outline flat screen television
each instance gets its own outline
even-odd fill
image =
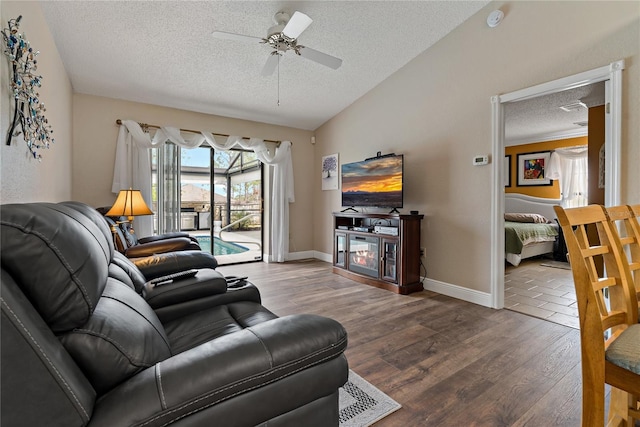
[[[342,207],[368,207],[391,208],[403,208],[403,155],[391,154],[372,158],[358,162],[343,164],[341,168],[342,190]]]

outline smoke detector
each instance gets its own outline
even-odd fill
[[[501,10],[497,9],[490,13],[487,19],[487,25],[492,28],[497,27],[500,23],[504,17],[504,13]]]

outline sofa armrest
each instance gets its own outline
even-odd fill
[[[138,244],[125,250],[125,255],[130,258],[140,257],[169,252],[187,250],[193,250],[192,245],[193,242],[187,237],[179,237],[175,238],[154,241],[142,244]]]
[[[175,280],[169,283],[159,285],[151,282],[146,282],[142,290],[142,295],[149,305],[154,309],[170,305],[179,304],[184,302],[209,296],[227,292],[227,282],[222,274],[212,269],[199,269],[195,276]]]
[[[189,234],[185,232],[170,232],[165,234],[149,236],[140,238],[138,238],[138,243],[142,244],[146,244],[146,243],[169,239],[174,238],[187,238],[191,239]]]
[[[138,268],[148,281],[149,280],[184,270],[206,268],[215,269],[218,265],[217,261],[211,253],[195,250],[197,251],[181,251],[164,253],[138,258],[131,258],[131,260]]]
[[[223,305],[244,301],[254,302],[260,304],[261,298],[259,291],[253,284],[246,282],[241,286],[235,287],[229,287],[226,292],[222,293],[205,296],[183,301],[185,302],[171,304],[153,309],[160,320],[164,324],[186,316],[195,312]]]
[[[347,335],[343,327],[334,320],[314,315],[293,315],[268,321],[232,334],[226,335],[174,356],[141,372],[105,395],[97,402],[91,421],[92,427],[128,425],[161,426],[189,416],[195,416],[202,411],[216,411],[216,419],[228,421],[228,425],[255,425],[295,408],[296,398],[273,401],[251,406],[255,411],[238,411],[237,404],[217,405],[224,402],[246,398],[252,402],[262,388],[273,396],[279,384],[294,395],[298,394],[311,401],[334,392],[347,381],[346,361],[341,356],[347,345]],[[317,366],[325,367],[310,375],[302,375],[312,371]],[[232,423],[239,417],[244,417],[243,422]],[[309,378],[314,378],[314,386],[310,386]],[[253,416],[261,419],[246,419]]]

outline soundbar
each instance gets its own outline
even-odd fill
[[[391,235],[396,236],[398,236],[398,227],[385,226],[381,226],[377,225],[373,228],[375,233]]]

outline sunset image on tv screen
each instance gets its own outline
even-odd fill
[[[390,207],[402,207],[403,155],[370,159],[360,162],[342,164],[342,188],[343,206],[367,206]]]

